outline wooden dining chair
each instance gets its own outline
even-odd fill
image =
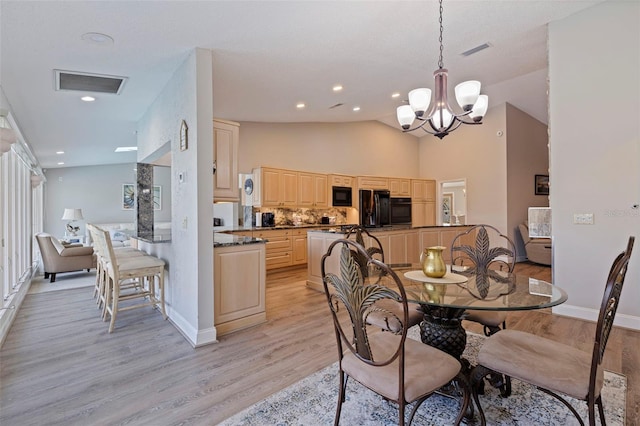
[[[495,227],[488,225],[477,225],[454,237],[451,248],[451,257],[452,265],[466,267],[480,271],[486,271],[492,269],[512,273],[515,266],[516,252],[514,243],[508,236],[504,235]],[[466,310],[464,319],[482,324],[485,335],[489,336],[506,327],[507,312],[496,311]],[[472,241],[472,245],[468,244]]]
[[[366,228],[358,225],[354,225],[345,232],[345,238],[354,240],[365,249],[367,255],[366,257],[355,251],[351,251],[361,270],[362,274],[366,277],[371,274],[382,275],[384,272],[366,264],[368,257],[376,258],[383,263],[385,262],[384,252],[382,244],[378,238],[370,233]],[[402,324],[395,319],[400,317],[402,313],[402,304],[387,299],[376,302],[381,309],[375,310],[369,315],[368,320],[370,324],[376,325],[382,329],[396,333],[401,332]],[[412,304],[409,306],[408,329],[418,324],[422,321],[424,315],[417,305]],[[394,315],[387,315],[387,311],[393,314]]]
[[[363,246],[350,239],[339,239],[332,243],[321,261],[321,267],[324,290],[333,321],[338,350],[340,387],[334,425],[339,425],[342,406],[345,401],[346,384],[349,377],[385,398],[398,404],[399,414],[398,425],[405,425],[405,406],[415,402],[409,418],[409,425],[422,402],[443,386],[455,380],[462,386],[462,395],[459,412],[455,424],[460,424],[470,402],[469,389],[461,373],[460,361],[442,351],[413,339],[407,339],[408,308],[405,291],[401,281],[392,269],[379,260],[372,258]],[[402,314],[395,319],[401,324],[401,331],[397,334],[382,331],[377,326],[369,324],[367,317],[378,308],[375,302],[389,300],[402,304]],[[361,267],[352,254],[354,250],[367,260],[367,265],[380,269],[384,273],[372,280],[361,273]],[[328,258],[334,250],[340,253],[339,271],[327,271]]]
[[[601,393],[604,380],[604,371],[602,365],[606,346],[616,313],[634,241],[634,236],[629,238],[626,250],[617,256],[609,272],[600,309],[592,351],[583,351],[572,346],[543,337],[510,329],[501,331],[487,338],[478,353],[478,364],[471,373],[473,395],[481,417],[481,425],[487,424],[480,402],[477,387],[486,375],[494,372],[501,373],[531,384],[560,401],[570,410],[582,425],[583,421],[573,406],[559,394],[567,395],[586,402],[588,409],[589,425],[595,425],[595,408],[597,404],[601,425],[606,424]]]

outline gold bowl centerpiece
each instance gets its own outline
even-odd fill
[[[424,249],[420,256],[420,263],[421,263],[423,272],[426,276],[434,278],[441,278],[446,274],[447,268],[442,256],[442,251],[447,247],[441,246],[432,246]]]

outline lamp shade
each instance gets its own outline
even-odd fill
[[[479,121],[483,118],[487,111],[488,107],[488,95],[480,95],[477,100],[473,107],[472,112],[468,115],[475,121]]]
[[[65,208],[63,215],[61,219],[64,220],[83,220],[84,218],[83,219],[82,209],[76,208]]]
[[[455,88],[455,93],[456,99],[461,108],[465,111],[469,111],[473,106],[476,102],[480,93],[481,87],[481,83],[475,80],[471,80],[458,84]]]
[[[402,105],[397,108],[397,118],[399,123],[405,130],[410,128],[415,118],[415,113],[410,105]]]
[[[420,89],[415,89],[409,92],[409,103],[414,112],[416,116],[421,117],[425,113],[429,106],[431,99],[431,90],[427,88],[418,88]]]

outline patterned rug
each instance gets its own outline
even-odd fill
[[[302,426],[333,425],[338,391],[337,363],[311,375],[222,422],[222,426],[251,425],[260,426],[273,425]],[[512,395],[508,398],[502,398],[497,390],[485,385],[485,395],[480,396],[488,425],[579,425],[578,421],[561,403],[544,393],[527,384],[512,380]],[[340,423],[344,425],[393,425],[398,423],[397,405],[388,402],[353,380],[349,380],[346,394],[347,398],[342,408]],[[605,385],[602,393],[607,424],[611,426],[623,426],[625,417],[626,377],[605,371]],[[418,409],[413,425],[449,425],[454,423],[459,406],[457,400],[434,394]],[[469,333],[467,347],[463,356],[475,363],[475,357],[484,337]],[[569,398],[569,400],[587,422],[586,403]],[[419,340],[419,330],[415,327],[409,331],[409,337]],[[405,411],[407,420],[412,406]]]

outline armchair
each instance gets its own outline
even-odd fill
[[[525,222],[519,225],[519,230],[521,234],[525,247],[526,254],[529,261],[547,266],[551,265],[552,242],[550,238],[530,238],[529,234],[528,223]]]
[[[93,252],[93,248],[77,245],[64,246],[60,241],[48,234],[44,233],[38,233],[36,237],[40,250],[44,266],[44,278],[50,278],[51,283],[55,282],[57,273],[77,271],[85,269],[89,270],[96,267],[96,259]]]

